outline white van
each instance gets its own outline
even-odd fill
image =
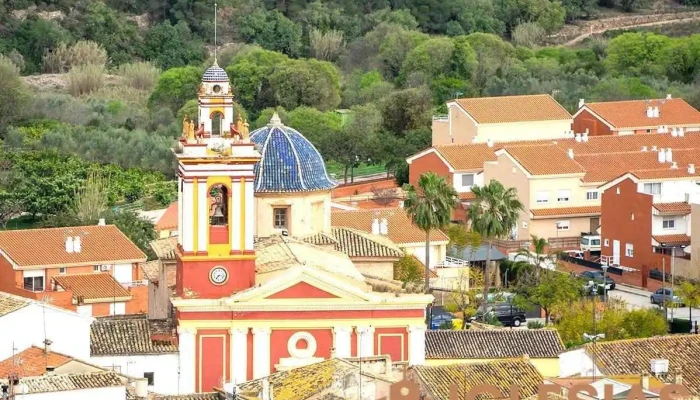
[[[585,235],[587,236],[582,236],[581,241],[581,245],[580,247],[581,251],[597,252],[601,252],[601,235]]]

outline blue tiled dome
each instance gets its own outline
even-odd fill
[[[280,123],[276,115],[269,125],[251,132],[250,139],[258,145],[262,158],[255,166],[255,192],[295,192],[328,190],[336,186],[327,173],[324,162],[320,154],[312,144],[299,132]]]
[[[216,63],[206,70],[201,81],[206,82],[228,82],[228,77],[224,69],[220,67]]]

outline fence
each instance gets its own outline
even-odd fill
[[[586,260],[568,256],[569,255],[562,255],[561,258],[562,260],[567,262],[585,267],[602,271],[602,264],[591,261]],[[616,267],[608,267],[607,272],[609,274],[620,275],[622,277],[624,270]]]
[[[579,249],[581,242],[581,236],[575,237],[562,237],[548,238],[548,243],[549,247],[553,250],[564,250]]]

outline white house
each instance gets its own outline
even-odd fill
[[[150,320],[144,315],[97,318],[91,327],[90,344],[91,362],[97,365],[134,378],[146,378],[148,391],[165,394],[179,394],[178,382],[179,364],[178,350],[173,333],[174,326],[172,320]]]
[[[90,325],[94,318],[82,316],[75,312],[53,306],[49,304],[22,297],[0,292],[0,347],[0,360],[8,359],[15,353],[23,351],[33,346],[43,347],[46,339],[50,340],[54,351],[80,359],[88,359],[90,355]]]

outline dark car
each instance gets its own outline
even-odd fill
[[[456,319],[454,315],[446,311],[443,307],[439,306],[435,306],[431,308],[431,329],[440,329],[440,327],[447,322],[449,322],[451,326],[453,320]]]
[[[584,279],[588,282],[592,281],[598,285],[602,285],[604,280],[606,286],[608,290],[615,290],[616,283],[613,279],[608,276],[604,276],[602,272],[596,271],[583,271],[578,276],[583,279]]]
[[[499,322],[504,326],[511,326],[518,327],[526,322],[526,312],[510,303],[499,303],[488,305],[486,312],[496,317]],[[481,307],[475,316],[470,319],[473,321],[479,321],[483,315],[483,310]]]

